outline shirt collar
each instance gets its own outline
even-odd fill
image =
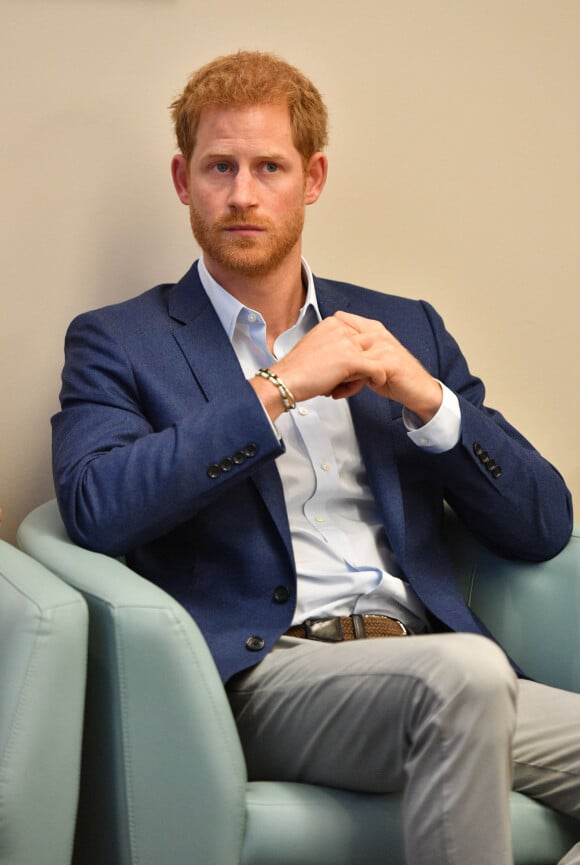
[[[236,299],[213,278],[207,269],[202,254],[197,264],[200,280],[204,289],[218,316],[231,342],[233,338],[236,326],[241,319],[246,320],[250,312],[262,319],[261,313],[246,306]],[[314,312],[317,320],[321,320],[312,272],[306,260],[302,257],[302,274],[306,282],[306,296],[304,304],[300,310],[296,324],[300,324],[311,308]]]

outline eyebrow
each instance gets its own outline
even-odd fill
[[[282,153],[276,152],[266,152],[258,154],[256,157],[251,157],[254,159],[269,161],[284,161],[288,159],[288,156]],[[203,161],[207,160],[220,159],[226,160],[234,158],[233,157],[232,153],[222,152],[208,152],[201,155],[200,159]]]

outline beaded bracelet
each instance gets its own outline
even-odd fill
[[[279,390],[284,406],[284,410],[287,412],[296,408],[296,402],[292,394],[279,377],[268,368],[260,368],[255,375],[266,379],[272,382]]]

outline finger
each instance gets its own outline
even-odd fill
[[[379,321],[341,310],[340,310],[335,313],[335,317],[348,326],[359,332],[378,331],[388,332],[384,325]]]
[[[368,384],[368,379],[359,379],[356,380],[339,384],[329,395],[336,400],[350,397],[357,393]]]
[[[334,314],[334,317],[354,330],[358,332],[362,332],[368,326],[369,320],[361,316],[340,310]]]

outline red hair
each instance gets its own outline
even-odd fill
[[[320,93],[309,79],[297,69],[273,54],[258,52],[241,51],[234,54],[219,57],[192,74],[180,96],[172,103],[171,108],[177,142],[179,149],[188,163],[195,147],[197,131],[203,109],[210,107],[243,107],[262,104],[282,103],[288,106],[294,143],[306,164],[313,154],[324,149],[328,139],[328,114]]]

